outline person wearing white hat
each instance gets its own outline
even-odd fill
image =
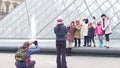
[[[66,39],[67,29],[65,25],[64,27],[63,20],[62,19],[58,19],[57,22],[57,24],[54,28],[54,32],[56,36],[56,43],[57,57],[56,61],[57,63],[57,68],[67,68],[66,55]]]

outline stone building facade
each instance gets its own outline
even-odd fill
[[[18,6],[20,4],[24,1],[22,0],[0,0],[0,21],[3,17],[4,19],[4,15],[5,16]]]

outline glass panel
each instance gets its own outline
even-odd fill
[[[33,14],[35,14],[36,26],[37,34],[37,38],[55,38],[55,36],[53,30],[54,26],[56,25],[56,21],[59,16],[62,16],[64,21],[64,24],[67,25],[73,20],[80,18],[81,22],[82,20],[82,19],[87,17],[90,21],[92,20],[91,16],[95,16],[97,21],[100,20],[101,17],[100,17],[103,13],[107,15],[110,19],[111,23],[111,27],[113,28],[115,27],[113,34],[112,33],[111,37],[114,37],[114,31],[116,33],[120,32],[119,31],[120,25],[119,26],[118,24],[120,20],[120,10],[119,8],[120,4],[120,0],[52,0],[54,1],[48,0],[26,0],[26,4],[24,1],[21,5],[20,5],[2,20],[0,26],[0,38],[30,38],[31,36],[31,30],[30,25],[31,19]],[[116,37],[120,37],[118,34]],[[26,5],[27,3],[27,9],[26,9]],[[114,26],[118,25],[117,27]],[[47,34],[46,32],[47,30]],[[28,12],[27,10],[28,9]]]

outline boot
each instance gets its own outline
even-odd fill
[[[75,43],[74,47],[77,47],[77,39],[75,37]]]
[[[103,45],[103,41],[101,41],[101,45]]]
[[[88,46],[89,47],[91,47],[91,41]]]
[[[80,47],[81,41],[82,40],[78,39],[78,47]]]
[[[74,47],[77,47],[77,44],[75,44]]]
[[[102,47],[103,44],[101,40],[99,43],[100,48],[101,47]]]
[[[101,42],[99,42],[99,47],[102,47]]]
[[[70,48],[70,54],[71,56],[71,52],[72,48]]]
[[[104,47],[108,46],[107,45],[107,42],[105,42],[105,46]]]
[[[68,55],[68,48],[66,48],[66,55]]]
[[[77,46],[80,47],[80,44]]]
[[[94,47],[96,47],[96,45],[97,44],[93,43]]]
[[[71,56],[71,48],[68,48],[68,56]]]
[[[109,48],[109,41],[106,41],[106,48]]]

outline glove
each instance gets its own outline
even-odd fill
[[[38,42],[36,41],[32,42],[36,45],[38,45]]]

